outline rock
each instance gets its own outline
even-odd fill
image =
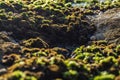
[[[0,50],[1,54],[8,53],[20,53],[20,49],[21,49],[20,45],[11,37],[10,37],[8,32],[3,31],[1,32],[0,33]],[[1,55],[0,54],[0,56],[1,56]]]
[[[19,44],[17,44],[10,42],[6,42],[2,44],[0,44],[0,51],[3,53],[9,54],[12,53],[20,53],[21,48]]]
[[[110,43],[113,43],[120,44],[120,21],[119,23],[120,19],[120,8],[112,8],[114,9],[110,9],[106,11],[103,13],[101,13],[95,17],[94,16],[94,21],[93,21],[96,26],[97,29],[93,36],[92,35],[91,40],[107,40],[109,44]]]
[[[11,34],[10,32],[2,31],[0,33],[0,44],[1,44],[5,42],[12,42],[16,43],[16,42],[13,38],[8,35]]]
[[[24,40],[32,38],[41,37],[39,38],[43,39],[38,42],[43,41],[47,42],[50,46],[50,47],[54,47],[60,45],[58,44],[65,45],[65,44],[67,45],[80,44],[78,45],[86,44],[89,39],[89,38],[87,35],[94,32],[94,27],[88,20],[85,14],[83,14],[87,11],[84,12],[83,8],[70,7],[69,8],[70,4],[66,4],[66,5],[62,3],[59,4],[55,3],[49,3],[51,4],[46,4],[46,5],[44,8],[43,5],[35,5],[37,7],[27,6],[25,7],[22,6],[14,11],[10,10],[9,12],[5,11],[1,12],[3,18],[1,18],[0,22],[1,28],[0,26],[0,31],[12,32],[14,34],[10,35],[15,39],[19,40]],[[10,3],[15,9],[17,6]],[[4,2],[2,3],[8,7],[8,5]],[[2,8],[6,10],[6,7],[4,7]],[[25,11],[20,9],[24,9],[23,8],[25,9]],[[53,8],[48,8],[51,7]],[[89,9],[88,12],[89,14]],[[16,12],[17,10],[17,14]]]

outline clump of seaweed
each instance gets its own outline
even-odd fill
[[[48,48],[49,46],[46,42],[41,39],[42,38],[36,37],[38,38],[33,38],[26,40],[20,43],[24,46],[30,48]]]
[[[61,48],[47,48],[49,49],[41,48],[23,48],[23,54],[16,54],[4,55],[4,57],[2,59],[2,64],[5,64],[7,67],[7,72],[2,74],[1,78],[3,79],[4,77],[9,80],[15,78],[15,79],[19,79],[22,78],[22,74],[21,77],[15,77],[17,76],[12,74],[15,74],[13,73],[19,70],[20,72],[21,73],[27,77],[24,78],[27,78],[28,74],[31,80],[33,76],[36,80],[41,79],[46,80],[49,76],[49,80],[57,79],[57,78],[69,80],[73,80],[73,78],[76,80],[81,79],[88,80],[93,79],[91,80],[104,79],[110,79],[112,80],[116,78],[117,80],[119,74],[119,70],[120,60],[119,55],[120,57],[119,50],[119,46],[113,44],[109,44],[105,41],[94,41],[88,46],[81,46],[73,51],[73,53],[71,54],[66,50]],[[108,76],[104,76],[105,73]],[[67,54],[71,55],[68,57]],[[11,72],[11,73],[9,76],[8,74]]]

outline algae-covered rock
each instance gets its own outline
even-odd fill
[[[95,0],[80,0],[82,1],[75,0],[79,3],[82,3],[82,7],[78,6],[71,5],[76,2],[72,0],[16,0],[18,1],[12,0],[0,0],[0,80],[108,80],[119,79],[120,71],[120,54],[119,35],[119,10],[120,12],[119,5],[119,1],[115,1],[107,0],[105,2],[101,3]]]
[[[2,54],[5,53],[9,54],[10,53],[20,53],[21,47],[9,34],[9,33],[2,31],[4,32],[0,32],[0,51]]]
[[[9,34],[12,34],[9,32],[4,31],[0,32],[0,44],[3,44],[5,42],[15,42],[15,41],[12,37],[11,38]]]
[[[1,47],[0,48],[2,53],[10,54],[11,53],[20,53],[21,48],[19,44],[12,43],[10,42],[5,42],[7,43],[0,44]]]
[[[1,4],[2,7],[0,8],[3,8],[0,13],[1,14],[0,21],[1,26],[0,29],[6,31],[12,32],[13,33],[11,36],[16,39],[21,40],[32,38],[39,37],[42,39],[52,47],[61,44],[61,45],[65,44],[68,45],[78,44],[82,44],[87,43],[88,39],[89,41],[89,37],[88,35],[93,33],[95,29],[94,25],[91,25],[91,22],[86,22],[89,21],[87,17],[85,16],[84,11],[80,8],[73,8],[70,3],[54,2],[48,2],[48,4],[45,3],[40,1],[36,1],[33,3],[32,1],[28,2],[24,1],[19,1],[18,3],[14,1],[12,2],[8,1],[6,2],[2,1]],[[2,6],[4,5],[8,7],[6,7]],[[23,8],[27,10],[22,10]],[[72,35],[73,37],[70,36]],[[9,12],[8,10],[9,8]],[[87,11],[86,13],[88,13]]]
[[[20,43],[22,44],[22,45],[29,48],[29,47],[36,48],[48,48],[49,46],[47,43],[38,37],[37,38],[33,38],[26,40]]]

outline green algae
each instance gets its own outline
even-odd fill
[[[58,53],[56,52],[57,50],[53,48],[49,49],[38,49],[38,51],[34,52],[25,52],[24,50],[24,55],[22,54],[16,54],[12,55],[10,54],[11,57],[8,58],[8,60],[12,59],[14,55],[15,60],[14,58],[12,65],[8,67],[8,71],[7,73],[0,76],[4,78],[4,76],[8,79],[20,79],[20,77],[14,77],[17,76],[21,76],[21,74],[26,76],[25,79],[27,78],[26,74],[21,72],[27,71],[38,72],[36,73],[32,74],[29,76],[29,79],[33,79],[32,76],[36,79],[46,79],[46,78],[51,76],[52,77],[48,80],[59,78],[58,77],[62,79],[73,80],[73,78],[76,80],[80,79],[91,80],[105,79],[110,79],[112,80],[119,75],[119,70],[120,60],[119,56],[120,56],[115,49],[119,47],[111,44],[107,44],[101,41],[97,41],[99,42],[93,42],[91,45],[87,46],[81,46],[81,47],[76,49],[71,55],[72,55],[71,57],[67,58],[62,53]],[[108,48],[114,50],[112,51],[116,53],[116,55],[105,55],[103,52],[105,48]],[[39,74],[37,73],[42,71],[41,76],[38,77],[34,76]],[[101,73],[103,72],[107,72],[106,76],[103,76],[105,75]],[[16,73],[16,70],[20,70],[20,73]],[[4,62],[1,62],[5,65],[10,64],[10,63],[5,64]],[[10,71],[13,74],[8,75]],[[100,47],[95,50],[93,49],[97,47]],[[17,75],[12,76],[15,72],[16,74]],[[20,57],[23,55],[25,57]],[[63,50],[61,49],[60,49],[58,50]],[[89,51],[88,49],[89,47]],[[108,54],[107,52],[106,54]],[[4,59],[6,59],[5,57]],[[52,74],[49,74],[50,73]]]
[[[13,32],[12,36],[16,39],[20,39],[21,51],[20,53],[14,52],[10,53],[6,53],[2,56],[1,60],[0,65],[2,64],[7,70],[7,72],[1,74],[0,79],[15,80],[108,80],[113,80],[114,78],[118,78],[119,80],[120,70],[120,66],[119,68],[120,62],[120,47],[119,45],[109,44],[105,41],[94,41],[90,44],[87,46],[84,45],[79,47],[75,49],[72,53],[65,49],[59,48],[49,48],[49,44],[53,46],[54,45],[62,42],[62,44],[69,44],[73,42],[73,44],[77,44],[79,45],[84,44],[89,40],[87,35],[91,33],[95,30],[94,26],[89,23],[86,18],[87,18],[86,15],[92,15],[95,13],[94,10],[97,7],[101,7],[97,9],[102,10],[107,9],[114,7],[119,7],[119,1],[114,3],[114,5],[112,2],[112,7],[111,6],[111,2],[106,2],[94,7],[88,8],[88,6],[91,6],[95,4],[93,3],[99,4],[97,2],[93,0],[89,5],[85,5],[87,6],[85,10],[82,10],[82,8],[76,8],[72,7],[71,1],[67,0],[59,0],[54,2],[50,2],[46,0],[45,1],[33,0],[29,0],[31,1],[26,0],[22,1],[20,0],[17,2],[13,0],[8,0],[7,2],[3,0],[0,3],[0,25],[1,23],[0,29],[8,31]],[[81,1],[77,1],[75,2],[80,2],[81,4]],[[71,3],[66,3],[66,2],[70,2]],[[107,72],[108,73],[103,73],[103,72]],[[15,48],[14,46],[13,49]]]

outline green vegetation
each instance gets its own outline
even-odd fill
[[[24,78],[25,79],[29,78],[31,80],[36,80],[40,79],[45,80],[49,77],[50,77],[49,80],[59,78],[67,80],[73,80],[74,77],[74,80],[82,79],[87,80],[114,80],[119,74],[120,76],[120,67],[119,69],[120,61],[120,54],[118,53],[118,49],[119,45],[117,46],[112,44],[108,44],[104,42],[106,41],[96,41],[91,44],[92,45],[86,46],[80,46],[80,48],[77,48],[71,55],[71,57],[67,58],[61,53],[57,53],[57,50],[51,49],[42,49],[36,48],[33,53],[28,52],[24,52],[24,57],[20,59],[21,58],[17,58],[14,61],[11,66],[8,67],[8,72],[2,76],[0,77],[4,78],[5,77],[7,79],[20,79]],[[6,62],[3,63],[7,66],[7,59]],[[16,54],[16,57],[19,55],[19,56],[23,56],[18,54]],[[12,74],[8,73],[11,72],[12,72]],[[27,75],[28,73],[29,75],[29,76]],[[18,70],[20,71],[15,71]],[[107,48],[107,52],[106,50]],[[32,49],[31,51],[33,51]],[[14,56],[15,58],[15,55]],[[27,58],[24,58],[25,57]],[[4,60],[5,62],[5,59]]]
[[[27,0],[0,0],[0,31],[12,32],[11,37],[12,37],[17,41],[18,39],[18,43],[20,46],[20,48],[17,47],[17,45],[9,48],[9,45],[6,47],[6,45],[1,47],[8,48],[8,52],[0,51],[1,52],[0,61],[0,66],[2,65],[4,66],[3,71],[1,68],[0,73],[0,80],[114,80],[114,79],[118,80],[120,79],[119,74],[120,76],[120,45],[112,44],[108,44],[107,41],[91,41],[91,44],[85,46],[89,39],[88,35],[92,35],[96,29],[94,25],[90,23],[87,17],[87,16],[97,14],[96,10],[101,11],[103,11],[112,8],[120,7],[120,1],[118,0],[109,1],[107,0],[106,1],[101,3],[95,0],[73,0],[75,1],[69,0]],[[65,45],[64,47],[68,46],[69,45],[77,45],[81,46],[73,50],[75,51],[70,51],[66,49],[57,47],[55,47],[61,45]],[[86,6],[78,7],[73,7],[72,3],[87,3],[87,5]],[[17,51],[11,53],[10,51],[13,48],[19,52],[18,54]]]

